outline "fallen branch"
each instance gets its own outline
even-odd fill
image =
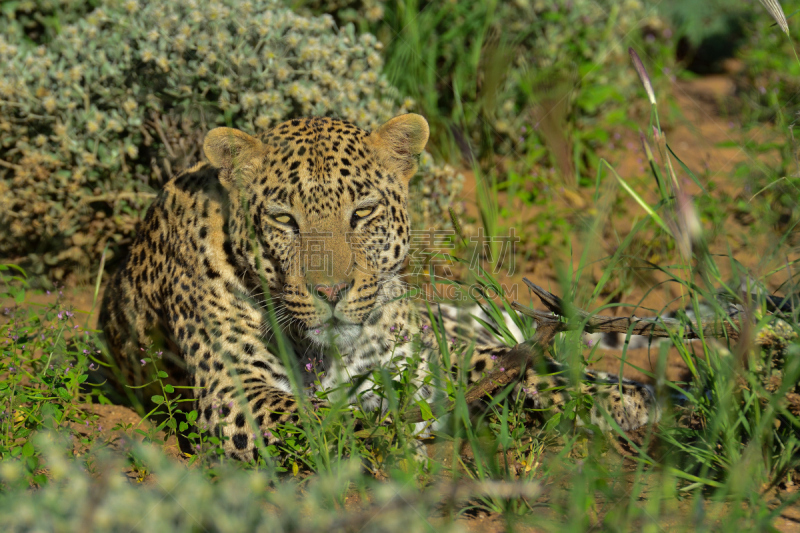
[[[542,347],[550,344],[541,342],[546,334],[543,330],[547,328],[542,328],[544,334],[540,338],[538,329],[532,340],[519,344],[510,350],[503,358],[498,361],[497,368],[502,370],[496,370],[474,384],[465,394],[465,400],[469,404],[490,394],[515,381],[524,367],[535,362],[535,357],[543,353]],[[403,421],[411,423],[418,423],[424,420],[420,407],[415,407],[403,413]]]
[[[552,319],[560,317],[579,319],[573,322],[560,322],[562,331],[575,328],[580,324],[584,324],[584,329],[595,332],[613,332],[659,338],[670,338],[697,339],[709,337],[725,337],[735,341],[739,338],[741,329],[738,315],[729,315],[720,321],[710,317],[702,324],[691,322],[684,323],[675,319],[664,317],[642,318],[634,316],[622,317],[594,315],[575,307],[568,307],[556,296],[524,278],[525,283],[553,314],[548,314],[533,310],[515,301],[511,305],[517,312],[533,318],[538,322],[543,316]]]
[[[560,326],[562,323],[548,316],[539,318],[536,332],[531,339],[514,347],[498,361],[495,366],[498,370],[492,372],[474,384],[465,394],[465,400],[469,404],[491,394],[516,380],[524,367],[538,364],[537,358],[542,357],[544,348],[551,344],[556,334],[561,330]],[[415,423],[424,421],[419,406],[404,412],[403,420],[410,423]]]
[[[726,338],[733,341],[748,337],[741,332],[748,330],[750,324],[742,320],[743,313],[728,315],[721,319],[708,317],[700,324],[693,322],[686,323],[666,317],[640,318],[635,316],[623,317],[593,315],[581,309],[569,306],[556,296],[523,277],[524,282],[542,302],[550,312],[537,311],[514,301],[511,305],[517,312],[533,318],[537,325],[535,334],[533,338],[512,348],[496,365],[497,369],[477,382],[466,392],[465,397],[468,403],[484,398],[516,380],[523,368],[530,365],[535,365],[559,332],[581,328],[592,332],[611,332],[660,338],[700,339],[705,338]],[[788,340],[797,335],[790,326],[782,330],[757,336],[753,341],[757,346],[785,346]],[[410,423],[422,422],[421,408],[415,408],[404,413],[403,420]]]
[[[155,198],[157,195],[154,193],[143,191],[135,192],[123,191],[121,192],[111,193],[94,196],[88,196],[81,198],[80,203],[86,203],[99,202],[101,201],[112,202],[120,200],[136,200],[140,199],[147,200]]]

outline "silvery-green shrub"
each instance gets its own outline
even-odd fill
[[[288,118],[313,115],[338,116],[370,129],[414,104],[400,96],[382,74],[381,44],[371,34],[356,35],[351,26],[337,29],[331,16],[307,17],[296,14],[274,0],[167,1],[107,0],[85,16],[62,28],[59,34],[45,45],[33,46],[19,31],[0,36],[0,256],[27,264],[31,271],[58,279],[71,271],[87,274],[97,267],[102,250],[108,245],[110,256],[131,241],[137,222],[157,191],[173,173],[201,159],[202,138],[208,129],[224,124],[257,134]],[[412,186],[412,195],[431,189],[425,213],[416,203],[416,221],[445,219],[442,212],[461,182],[451,169],[428,163]]]

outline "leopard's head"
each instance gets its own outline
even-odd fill
[[[279,319],[321,346],[334,344],[345,349],[360,333],[364,324],[376,322],[382,312],[381,304],[401,295],[389,293],[409,249],[408,183],[417,170],[417,159],[428,139],[429,127],[423,116],[408,113],[394,118],[373,132],[364,131],[346,121],[326,118],[299,119],[282,123],[258,139],[235,129],[217,128],[208,133],[203,148],[211,164],[220,169],[219,176],[231,199],[228,227],[235,259],[267,284],[279,311]]]

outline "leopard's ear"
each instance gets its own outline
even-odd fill
[[[402,177],[407,181],[411,179],[417,170],[417,160],[419,155],[424,149],[429,137],[429,127],[427,121],[422,116],[415,114],[404,114],[391,119],[371,134],[370,138],[379,152],[385,156],[386,162],[395,167]]]
[[[263,149],[261,141],[237,129],[221,127],[208,132],[204,140],[203,151],[213,167],[230,170],[247,161]]]

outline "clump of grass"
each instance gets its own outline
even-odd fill
[[[674,389],[680,396],[679,418],[671,429],[668,425],[659,436],[672,447],[664,462],[673,464],[683,479],[695,481],[681,490],[704,486],[716,488],[715,497],[746,501],[765,485],[771,486],[791,478],[800,464],[800,421],[792,412],[786,394],[794,390],[800,376],[800,365],[784,357],[800,349],[797,343],[798,322],[796,313],[766,313],[768,296],[743,268],[731,257],[731,265],[739,280],[735,286],[722,277],[716,259],[709,251],[692,199],[678,179],[675,169],[680,165],[696,181],[695,177],[674,154],[659,123],[655,98],[651,88],[648,93],[653,109],[648,138],[643,143],[661,199],[655,206],[648,205],[620,176],[615,177],[654,222],[678,244],[680,262],[669,271],[662,269],[683,291],[697,321],[726,320],[732,311],[744,313],[741,336],[737,345],[714,339],[703,339],[701,343],[689,346],[676,337],[674,344],[691,373],[691,382]],[[765,349],[753,342],[754,338],[775,328],[782,330],[782,341]],[[631,52],[644,86],[649,87],[647,72],[635,52]],[[790,274],[786,292],[792,294],[797,290]],[[710,306],[710,313],[701,306],[701,301]]]
[[[652,54],[669,64],[671,32],[655,8],[641,1],[595,3],[583,1],[435,2],[424,0],[385,2],[370,0],[303,0],[295,3],[312,13],[331,13],[338,21],[355,23],[360,29],[374,34],[385,44],[386,74],[393,84],[416,101],[416,110],[426,116],[431,126],[433,150],[451,160],[463,158],[467,165],[478,159],[487,169],[494,166],[495,153],[504,156],[531,155],[541,164],[556,167],[565,183],[575,187],[579,181],[587,185],[586,171],[596,169],[598,149],[608,141],[609,129],[626,125],[625,110],[636,78],[626,67],[625,46],[635,43],[646,46]]]
[[[25,475],[19,479],[24,483],[45,484],[46,479],[41,470],[38,452],[30,440],[35,433],[44,430],[62,430],[81,445],[88,445],[92,439],[83,437],[70,428],[77,427],[91,428],[95,423],[95,418],[80,406],[88,399],[83,387],[90,370],[97,369],[100,347],[93,333],[82,326],[80,312],[64,304],[62,289],[56,288],[56,298],[53,304],[41,307],[22,306],[28,285],[24,270],[12,265],[0,265],[0,297],[7,302],[0,318],[0,433],[0,460],[20,463]]]

